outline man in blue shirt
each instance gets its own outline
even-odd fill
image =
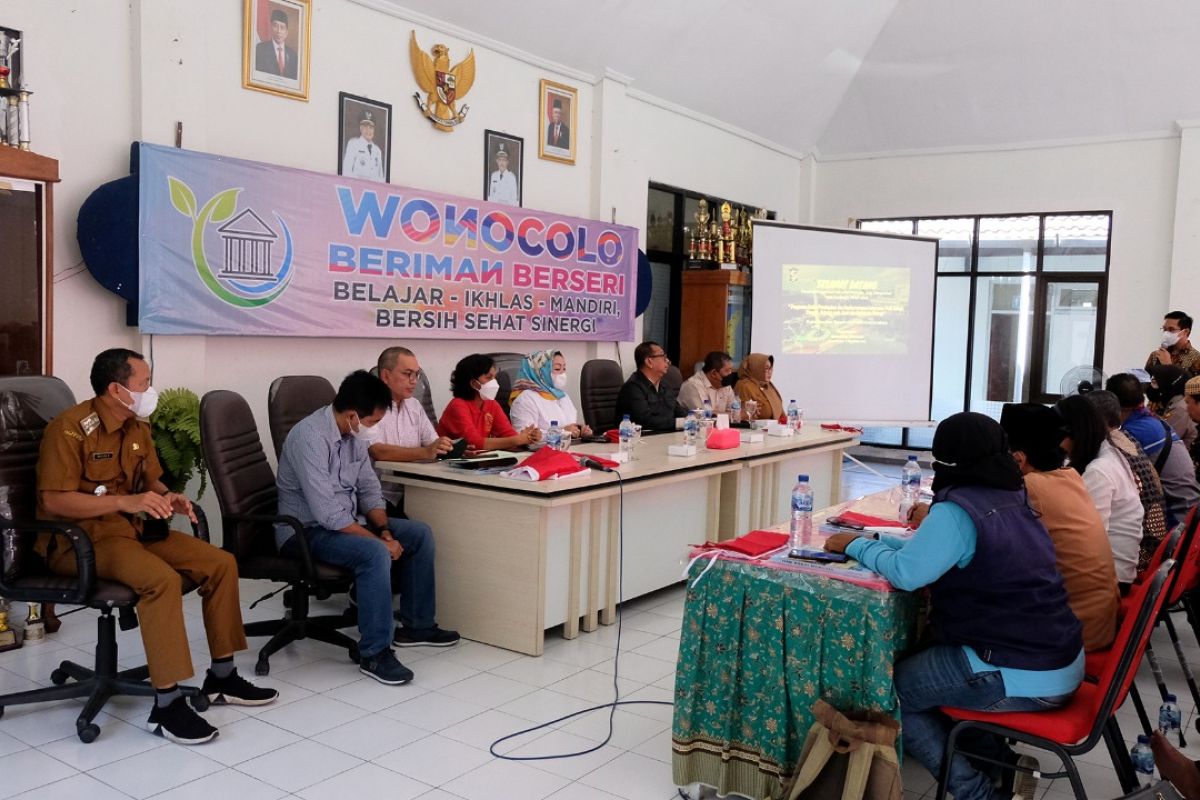
[[[435,622],[434,542],[430,528],[422,522],[387,517],[379,480],[367,452],[373,426],[381,420],[392,399],[389,388],[379,379],[361,370],[345,377],[331,406],[321,408],[298,423],[288,435],[280,457],[278,475],[279,513],[299,518],[315,559],[354,570],[358,610],[360,671],[386,684],[397,685],[410,682],[414,674],[397,660],[390,646],[448,646],[458,643],[458,633],[438,628]],[[276,527],[277,546],[283,555],[299,557],[301,547],[291,526]],[[400,592],[400,629],[393,630],[392,599],[394,588]]]

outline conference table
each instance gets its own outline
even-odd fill
[[[814,721],[810,707],[820,698],[842,711],[877,711],[899,718],[892,668],[898,656],[916,642],[917,596],[894,590],[882,577],[860,569],[839,573],[834,567],[780,565],[765,556],[757,559],[718,557],[703,576],[709,561],[700,559],[690,569],[675,682],[672,751],[673,780],[680,786],[698,782],[715,788],[721,796],[732,792],[756,800],[780,797],[794,773],[806,736]],[[853,509],[883,517],[896,506],[882,494]],[[831,515],[851,504],[842,504],[817,516]]]
[[[784,520],[791,488],[799,472],[809,473],[817,505],[827,505],[839,497],[843,451],[857,443],[857,433],[807,426],[794,437],[769,437],[728,450],[699,449],[693,457],[668,456],[668,445],[682,443],[682,433],[642,436],[632,461],[618,466],[618,475],[592,470],[584,476],[533,482],[451,468],[447,463],[377,462],[382,480],[404,486],[406,514],[431,525],[437,550],[436,573],[439,622],[470,639],[532,655],[542,655],[545,630],[562,624],[565,639],[615,622],[618,603],[680,582],[691,545],[730,537]],[[590,444],[571,447],[571,452],[612,457],[617,445]]]

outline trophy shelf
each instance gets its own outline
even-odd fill
[[[4,178],[12,178],[53,183],[60,181],[58,160],[32,152],[13,147],[0,145],[0,181]]]

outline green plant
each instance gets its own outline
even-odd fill
[[[201,483],[196,500],[203,495],[207,485],[207,475],[201,447],[199,416],[199,398],[193,391],[183,388],[172,388],[161,391],[155,412],[150,417],[154,441],[164,473],[162,481],[172,492],[183,492],[192,476],[198,469]]]

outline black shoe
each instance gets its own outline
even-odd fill
[[[382,683],[389,685],[401,685],[409,683],[414,677],[413,672],[398,661],[394,653],[389,647],[385,647],[380,653],[360,659],[360,671]]]
[[[398,628],[395,632],[393,641],[396,646],[403,647],[429,646],[434,647],[449,647],[457,644],[461,637],[457,631],[441,629],[435,625],[429,628],[421,629]]]
[[[213,740],[219,731],[193,710],[184,697],[178,697],[165,707],[154,706],[147,721],[147,728],[153,733],[175,743],[189,745],[200,744]]]
[[[278,697],[278,690],[257,687],[240,676],[235,668],[231,674],[224,678],[216,678],[211,671],[207,672],[201,691],[208,696],[210,703],[246,706],[259,706],[271,703]]]

